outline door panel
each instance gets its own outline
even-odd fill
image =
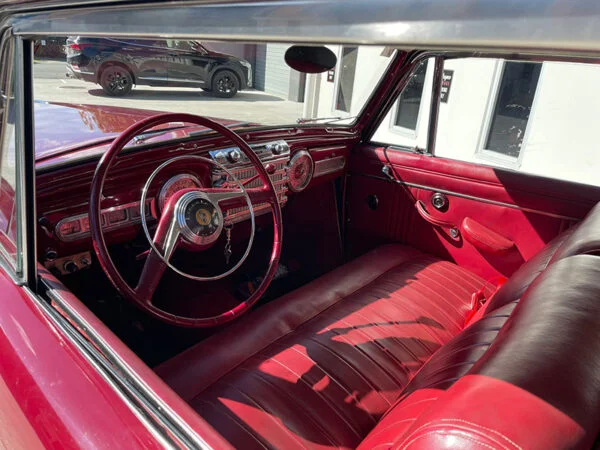
[[[529,259],[555,236],[582,218],[600,198],[600,189],[552,180],[476,165],[372,146],[362,146],[356,150],[351,161],[348,188],[348,203],[347,244],[351,255],[359,254],[377,245],[390,241],[403,243],[455,262],[487,279],[500,275],[509,276],[525,261]],[[468,232],[469,224],[472,233],[489,229],[488,238],[495,237],[497,242],[503,242],[508,248],[495,250],[464,236],[465,218]],[[433,205],[432,198],[436,193],[443,194],[447,201],[447,206],[438,211]],[[432,216],[426,221],[418,211],[417,201],[422,201],[423,212]],[[389,165],[390,175],[397,181],[391,181],[380,169]],[[429,222],[438,222],[441,226]]]

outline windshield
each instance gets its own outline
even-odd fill
[[[285,62],[285,52],[292,44],[265,44],[196,40],[103,38],[72,36],[36,40],[34,67],[34,92],[36,100],[36,137],[38,154],[116,135],[137,121],[160,112],[182,112],[211,117],[228,126],[243,127],[290,125],[307,126],[331,122],[338,126],[349,125],[355,121],[392,60],[394,53],[383,47],[365,46],[327,46],[337,57],[337,64],[332,70],[319,74],[305,74],[291,69]],[[156,139],[172,139],[176,133],[161,133]]]

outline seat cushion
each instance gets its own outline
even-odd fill
[[[405,387],[433,353],[460,332],[471,309],[471,295],[485,284],[484,280],[457,266],[401,245],[389,245],[377,249],[343,266],[313,282],[251,313],[224,331],[204,341],[157,368],[158,374],[233,445],[241,448],[356,447],[397,399]]]

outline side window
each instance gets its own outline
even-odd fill
[[[19,209],[17,209],[19,194],[16,146],[15,120],[16,116],[14,89],[15,82],[13,58],[13,46],[11,41],[3,41],[0,57],[1,76],[0,80],[1,102],[0,118],[1,123],[0,174],[0,252],[3,259],[8,261],[17,274],[21,271],[21,244],[19,236]]]
[[[381,123],[373,137],[373,142],[409,149],[425,149],[427,142],[428,121],[432,91],[434,60],[431,58],[420,63],[416,68],[408,83],[386,117]]]
[[[600,186],[600,154],[597,150],[596,118],[600,113],[600,93],[596,87],[600,74],[600,64],[549,61],[539,62],[485,58],[446,59],[443,73],[451,73],[451,78],[443,83],[451,92],[445,100],[443,92],[439,109],[435,156],[494,166],[552,178]]]
[[[358,47],[347,47],[343,46],[341,50],[340,62],[339,67],[339,72],[337,80],[337,88],[335,108],[338,111],[350,113],[351,109],[357,62]]]
[[[422,99],[425,82],[426,69],[427,67],[426,63],[420,63],[405,89],[403,91],[397,103],[393,126],[400,131],[404,131],[408,134],[416,134],[422,103]]]

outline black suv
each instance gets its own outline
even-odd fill
[[[203,46],[200,42],[183,40],[124,40],[101,38],[68,37],[66,43],[67,65],[67,76],[99,84],[109,96],[124,96],[130,92],[134,84],[139,85],[178,87],[199,87],[219,97],[233,97],[238,91],[252,86],[252,68],[250,63],[237,57],[212,51]]]

